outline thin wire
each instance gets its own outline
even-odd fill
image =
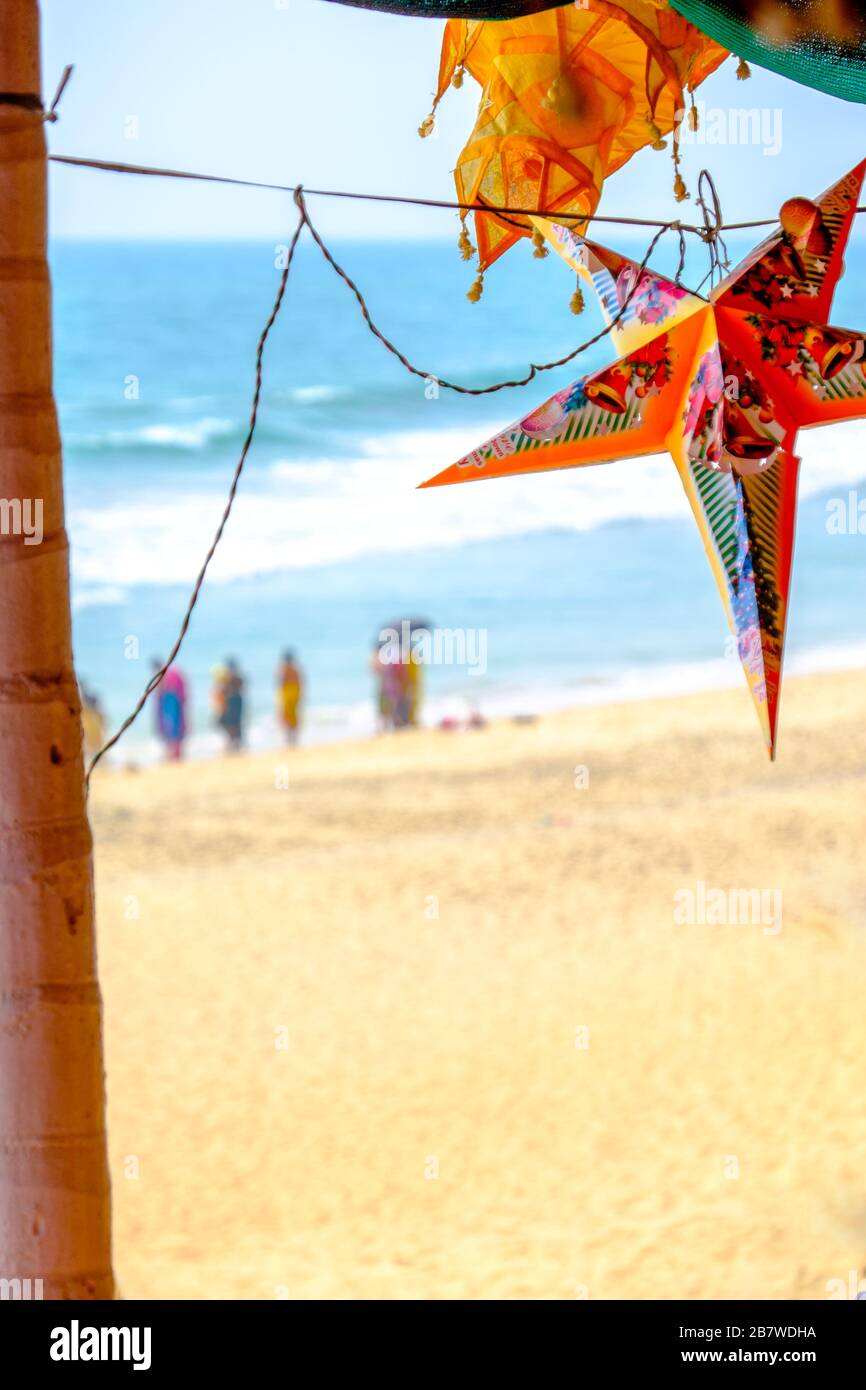
[[[305,194],[312,196],[390,203],[463,211],[473,211],[525,217],[538,216],[555,220],[581,223],[593,220],[635,226],[658,227],[668,224],[658,220],[570,213],[546,209],[531,209],[478,202],[470,203],[396,195],[304,188]],[[63,155],[50,155],[48,160],[61,164],[118,173],[198,181],[292,193],[298,185],[287,185],[209,174]],[[698,227],[691,227],[687,230],[698,231]]]
[[[670,229],[678,232],[679,244],[679,257],[677,270],[674,278],[674,282],[677,286],[681,286],[682,276],[684,274],[687,255],[687,246],[686,242],[685,231],[681,223],[677,222],[670,223]]]
[[[198,573],[177,638],[165,663],[149,680],[135,707],[113,735],[93,757],[86,775],[86,784],[88,788],[93,771],[99,761],[119,740],[136,719],[152,693],[159,685],[177,656],[186,634],[210,563],[220,542],[231,512],[244,466],[255,432],[262,386],[262,366],[265,344],[281,308],[295,251],[306,219],[299,215],[298,223],[291,241],[274,303],[258,341],[255,362],[255,384],[251,406],[249,425],[233,475],[226,505],[209,549]]]
[[[64,93],[67,85],[74,72],[74,65],[68,63],[64,68],[52,101],[50,106],[45,115],[45,120],[49,122],[56,122],[59,118],[57,109]]]
[[[563,366],[602,340],[622,319],[633,297],[640,287],[642,276],[659,241],[671,228],[668,223],[658,230],[652,240],[630,290],[616,314],[598,333],[562,357],[542,364],[531,364],[527,373],[521,378],[507,380],[483,387],[469,387],[443,379],[428,371],[415,366],[382,331],[373,320],[363,294],[344,268],[338,263],[324,242],[310,218],[304,199],[304,190],[299,186],[294,192],[294,200],[315,242],[325,259],[354,295],[366,323],[371,332],[408,372],[427,381],[435,380],[438,386],[464,395],[481,396],[529,384],[538,374]]]
[[[662,227],[670,225],[664,221],[598,214],[574,214],[557,210],[516,208],[485,203],[466,203],[444,200],[337,190],[304,188],[305,195],[310,196],[389,203],[463,211],[469,211],[526,217],[537,216],[563,223],[601,222],[620,225]],[[125,174],[183,179],[281,192],[293,193],[295,186],[172,169],[131,164],[81,157],[53,154],[48,160],[59,164]],[[724,224],[719,230],[726,231],[744,230],[777,225],[778,218]],[[682,223],[683,231],[701,235],[703,229],[696,225]],[[866,213],[866,205],[855,209],[858,214]]]
[[[701,235],[708,248],[710,267],[709,276],[711,287],[715,284],[716,272],[721,279],[730,265],[728,249],[722,235],[724,225],[720,199],[712,175],[705,169],[699,173],[696,203],[701,210],[704,226]],[[705,186],[709,193],[704,192]]]

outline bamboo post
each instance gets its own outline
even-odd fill
[[[61,451],[52,386],[51,303],[46,254],[46,148],[42,114],[0,100],[0,1275],[6,1296],[82,1299],[111,1298],[110,1211],[104,1112],[101,1005],[95,966],[91,840],[86,814],[79,697],[72,665],[67,536],[64,527]],[[40,93],[39,0],[3,0],[0,4],[0,93]]]

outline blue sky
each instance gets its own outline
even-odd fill
[[[63,99],[60,122],[48,128],[51,151],[316,186],[453,198],[451,170],[472,125],[479,90],[471,80],[445,98],[434,138],[421,142],[416,126],[429,109],[443,23],[379,15],[316,0],[42,0],[44,87],[49,99],[65,62],[75,62],[76,74]],[[783,200],[794,193],[816,194],[866,155],[866,116],[863,106],[840,102],[756,69],[750,82],[738,83],[730,61],[697,94],[713,110],[749,107],[763,112],[764,141],[687,148],[684,171],[691,187],[705,164],[715,176],[727,220],[774,215]],[[54,235],[225,237],[282,234],[293,219],[289,199],[274,194],[124,177],[55,167],[52,171],[52,231]],[[319,225],[331,236],[455,236],[454,214],[316,200]],[[668,156],[647,150],[607,183],[602,211],[656,218],[689,217],[691,204],[675,209]]]

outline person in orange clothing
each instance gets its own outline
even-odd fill
[[[277,671],[277,714],[286,733],[287,741],[293,746],[297,744],[300,730],[300,714],[303,695],[303,675],[292,651],[286,650],[283,655]]]

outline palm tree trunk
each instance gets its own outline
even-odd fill
[[[41,1280],[44,1298],[111,1299],[110,1212],[104,1113],[101,1006],[95,970],[91,842],[85,807],[79,697],[72,667],[67,538],[64,526],[60,441],[52,390],[50,286],[46,261],[46,152],[42,115],[0,99],[0,1280]],[[38,0],[3,0],[0,4],[0,93],[39,93],[40,85]]]

